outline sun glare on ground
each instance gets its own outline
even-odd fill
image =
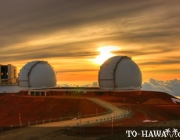
[[[114,51],[118,50],[121,48],[114,46],[106,46],[98,48],[98,50],[100,53],[94,60],[93,58],[93,62],[97,64],[101,64],[109,58],[113,56],[116,56],[111,52]]]

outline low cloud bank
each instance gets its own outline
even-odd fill
[[[99,87],[98,82],[94,82],[90,83],[87,83],[79,85],[77,84],[58,84],[57,87]]]
[[[174,96],[180,96],[180,80],[176,79],[168,80],[164,81],[162,80],[158,80],[151,78],[150,79],[142,84],[142,90],[156,91],[160,91],[165,92]]]
[[[145,81],[142,85],[142,90],[155,91],[161,91],[169,94],[175,96],[180,96],[180,80],[176,79],[168,80],[164,81],[162,80],[158,80],[151,78],[149,80]],[[59,84],[56,86],[61,87],[97,87],[99,86],[98,82],[94,82],[90,83],[87,83],[79,85],[77,84]]]

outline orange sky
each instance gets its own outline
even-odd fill
[[[100,1],[90,0],[84,1],[80,0],[76,1],[59,1],[53,0],[49,2],[40,0],[36,2],[32,1],[26,1],[22,2],[21,0],[11,1],[4,1],[0,5],[0,31],[0,64],[13,64],[20,70],[27,62],[35,60],[44,60],[49,62],[57,73],[57,77],[58,83],[86,83],[97,82],[98,71],[101,64],[97,64],[99,56],[101,60],[106,60],[107,56],[120,55],[125,55],[131,57],[139,66],[142,72],[143,82],[151,78],[162,80],[175,79],[180,79],[180,48],[179,43],[180,33],[180,1],[176,0],[170,2],[167,0],[148,1],[140,0],[137,1],[131,0],[127,2],[118,0],[110,1]],[[102,56],[102,50],[99,48],[105,48],[108,46],[115,46],[117,49],[105,50]]]

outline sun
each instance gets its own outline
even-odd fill
[[[104,46],[99,48],[98,47],[98,51],[101,53],[94,59],[93,58],[93,62],[97,64],[101,64],[109,58],[116,55],[114,55],[114,54],[110,52],[121,49],[115,46]]]

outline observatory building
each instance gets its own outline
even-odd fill
[[[26,89],[41,88],[46,88],[55,87],[56,83],[56,75],[53,69],[50,64],[46,61],[31,61],[33,62],[29,62],[24,66],[23,66],[18,75],[19,85],[22,89]]]
[[[142,75],[140,70],[137,64],[128,57],[126,56],[115,56],[113,57],[112,57],[107,60],[101,65],[99,73],[98,78],[99,85],[101,89],[117,90],[140,90],[141,88],[142,79]]]
[[[10,85],[17,84],[17,68],[14,66],[10,64],[6,65],[0,65],[0,74],[1,72],[0,81],[0,85]]]
[[[17,77],[17,68],[14,66],[10,64],[6,64],[8,65],[0,65],[0,75],[1,73],[0,78],[0,93],[16,93],[20,91],[19,86],[18,88]]]
[[[39,96],[62,95],[79,95],[83,94],[90,95],[106,95],[104,94],[111,95],[120,95],[128,93],[129,94],[138,95],[142,92],[140,92],[142,81],[142,75],[140,70],[138,66],[130,57],[124,56],[114,56],[105,61],[100,67],[99,71],[98,76],[99,87],[56,87],[56,75],[53,69],[50,64],[46,61],[32,61],[23,66],[18,75],[18,81],[20,89],[20,93],[24,95]],[[7,79],[13,76],[13,72],[15,73],[17,69],[13,68],[9,69],[10,66],[6,67],[3,66],[1,69],[1,79],[8,81]],[[5,90],[1,85],[0,93]]]

